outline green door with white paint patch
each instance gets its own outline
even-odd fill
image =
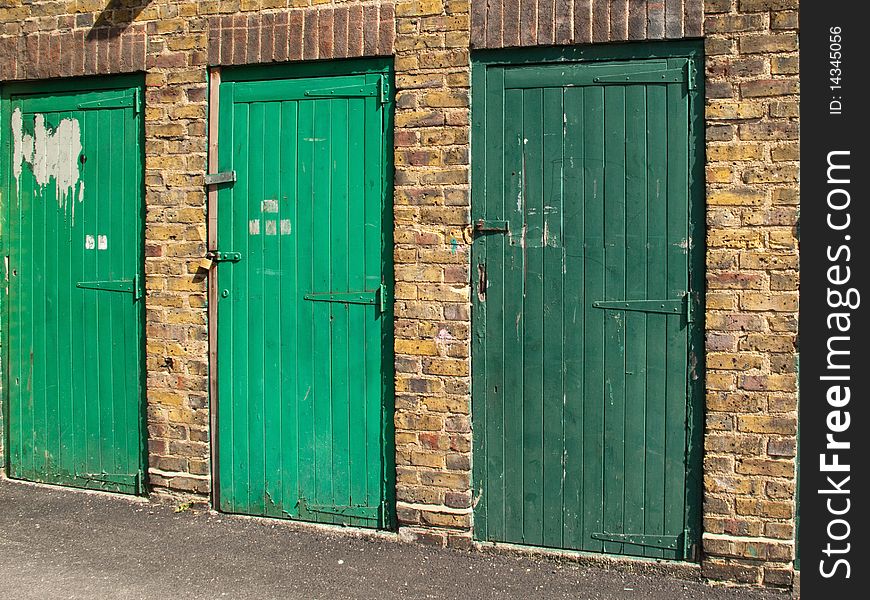
[[[292,71],[251,69],[224,72],[220,89],[219,165],[221,173],[235,172],[235,181],[218,184],[217,276],[218,476],[218,506],[222,511],[370,527],[388,527],[392,519],[392,314],[390,298],[391,221],[390,152],[390,73],[385,62],[295,66]]]
[[[142,329],[143,238],[141,128],[138,80],[114,80],[112,88],[77,91],[86,84],[58,84],[52,87],[13,84],[4,90],[2,104],[4,161],[3,174],[3,242],[8,290],[4,313],[8,440],[7,467],[11,478],[128,493],[143,492]]]

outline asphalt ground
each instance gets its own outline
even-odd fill
[[[645,565],[620,569],[543,556],[526,556],[508,552],[450,550],[400,542],[396,535],[360,535],[348,530],[312,527],[272,520],[238,517],[202,510],[180,510],[175,506],[111,495],[35,485],[0,479],[0,600],[196,599],[283,600],[499,599],[644,600],[786,600],[785,594],[754,589],[710,586],[700,581],[649,572]]]

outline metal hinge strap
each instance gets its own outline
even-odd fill
[[[131,474],[119,473],[108,473],[104,472],[98,473],[76,473],[75,476],[82,479],[104,483],[128,486],[140,491],[142,486],[143,475],[140,470],[136,473]]]
[[[593,302],[592,306],[596,308],[609,310],[630,311],[653,313],[672,314],[685,314],[687,303],[684,299],[675,299],[673,300],[643,300],[621,301],[599,301]]]
[[[136,108],[138,104],[138,88],[133,95],[127,94],[91,101],[82,102],[77,104],[77,109],[81,110],[94,109],[129,108]]]
[[[681,551],[683,535],[671,536],[673,535],[657,535],[635,534],[613,533],[602,532],[590,534],[592,538],[600,541],[629,544],[647,547]]]
[[[372,97],[379,96],[382,92],[379,85],[374,82],[369,84],[354,85],[348,86],[307,90],[302,94],[306,97],[317,98],[348,97]]]
[[[686,70],[682,68],[630,73],[610,75],[602,75],[593,77],[593,82],[598,83],[676,83],[686,80]]]
[[[306,300],[317,302],[328,302],[354,304],[358,304],[373,305],[377,303],[377,298],[381,293],[380,288],[379,290],[352,292],[331,292],[309,293],[302,296]]]
[[[298,515],[303,518],[310,517],[316,514],[324,514],[372,520],[380,520],[383,513],[383,503],[374,506],[366,505],[356,505],[340,506],[309,504],[305,498],[300,498],[297,503]]]
[[[113,292],[136,293],[136,281],[135,278],[132,280],[121,280],[91,281],[79,282],[75,285],[78,288]]]

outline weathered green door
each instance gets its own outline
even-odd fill
[[[476,508],[475,527],[478,538],[531,545],[652,557],[683,558],[695,539],[687,514],[695,492],[687,490],[689,432],[700,327],[697,318],[699,282],[690,280],[690,264],[702,249],[692,220],[700,216],[697,189],[691,190],[692,160],[700,131],[690,115],[689,60],[681,58],[520,66],[479,65],[475,71],[474,134],[474,299],[473,398]]]
[[[218,339],[219,507],[223,511],[373,527],[389,526],[392,511],[388,497],[391,466],[391,358],[392,321],[390,303],[391,210],[387,152],[391,145],[388,71],[380,71],[281,79],[262,79],[261,71],[229,72],[220,86],[219,160],[222,172],[234,171],[236,181],[222,186],[218,198]]]
[[[7,257],[8,297],[5,310],[9,439],[8,474],[14,478],[130,493],[143,492],[142,327],[143,227],[141,125],[138,87],[119,87],[82,92],[80,84],[48,89],[37,86],[10,86],[3,94],[3,134],[6,150],[3,187],[4,253]]]

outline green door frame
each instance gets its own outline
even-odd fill
[[[694,304],[702,309],[705,305],[705,196],[704,175],[705,153],[703,40],[602,44],[567,47],[476,51],[472,55],[471,90],[471,185],[472,207],[481,203],[486,191],[486,175],[480,165],[485,165],[486,150],[485,135],[486,72],[489,67],[627,60],[689,58],[689,112],[690,116],[689,139],[689,225],[694,251],[690,254],[689,275],[691,289],[699,294]],[[704,394],[705,387],[704,310],[696,310],[695,322],[699,323],[690,337],[688,363],[690,376],[687,382],[687,446],[685,538],[683,552],[686,561],[699,561],[702,526],[703,472]],[[483,341],[478,335],[472,335],[472,364],[481,353]],[[472,365],[472,415],[475,415],[474,368]],[[480,448],[476,427],[473,448]],[[476,331],[475,314],[472,310],[472,331]],[[477,486],[475,471],[472,475],[472,490]],[[474,464],[482,462],[481,456]]]
[[[389,84],[389,91],[384,98],[384,142],[382,152],[383,180],[382,216],[383,220],[382,259],[385,305],[384,317],[388,320],[384,328],[381,359],[383,367],[382,394],[382,472],[383,529],[396,529],[396,472],[394,411],[395,397],[394,350],[393,344],[394,330],[393,304],[394,292],[393,235],[394,146],[392,142],[394,127],[394,70],[392,58],[354,58],[273,65],[254,65],[211,69],[209,76],[209,172],[217,173],[219,168],[220,100],[220,83],[229,81],[238,82],[372,74],[384,74]],[[211,433],[211,499],[213,506],[218,506],[219,476],[218,404],[220,400],[218,393],[217,335],[218,293],[217,262],[213,261],[209,269],[208,315],[209,331],[209,382]],[[209,186],[207,215],[208,227],[208,250],[217,252],[218,194],[221,184]]]
[[[134,89],[138,103],[137,114],[144,115],[144,74],[118,75],[0,84],[0,124],[10,123],[12,111],[12,96],[24,94],[69,93],[130,89]],[[0,299],[0,359],[2,363],[0,380],[2,403],[0,410],[0,435],[3,441],[0,465],[8,474],[10,457],[9,450],[10,437],[8,413],[9,409],[9,348],[8,343],[9,305],[4,294]],[[138,307],[140,359],[139,370],[139,405],[140,419],[139,453],[140,470],[143,474],[139,482],[137,494],[147,495],[147,432],[145,335],[145,303],[144,296]],[[3,201],[11,196],[12,181],[9,168],[1,168],[0,173],[0,254],[4,259],[0,270],[4,281],[8,281],[8,267],[5,232],[10,231],[11,217],[10,206]],[[138,272],[139,280],[145,285],[144,251],[146,202],[144,170],[145,146],[144,118],[140,117],[139,153],[141,180],[141,212],[137,234],[142,243],[143,250],[139,259]],[[11,162],[13,149],[10,128],[0,126],[0,158],[7,167]]]

